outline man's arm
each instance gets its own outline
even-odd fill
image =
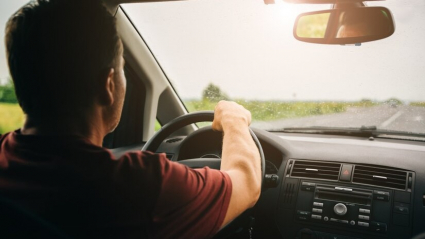
[[[221,166],[221,170],[228,174],[232,182],[232,192],[227,212],[221,227],[225,226],[247,209],[253,207],[258,200],[261,190],[261,173],[260,156],[257,148],[249,132],[249,125],[251,121],[251,114],[243,107],[233,102],[221,101],[216,105],[214,120],[212,127],[216,130],[224,132],[223,143],[223,148]]]

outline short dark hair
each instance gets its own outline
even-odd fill
[[[115,19],[102,4],[100,0],[35,0],[20,8],[7,22],[5,35],[6,51],[10,72],[15,86],[15,90],[19,103],[26,114],[36,117],[46,117],[61,114],[74,114],[92,105],[93,99],[102,73],[116,67],[122,47],[116,28]]]

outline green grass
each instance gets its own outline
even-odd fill
[[[19,105],[15,103],[0,103],[0,134],[3,134],[17,129],[21,127],[24,121],[24,115]]]
[[[307,116],[337,113],[344,112],[350,107],[369,107],[378,104],[369,100],[364,100],[356,102],[291,102],[269,101],[256,101],[236,100],[236,102],[242,105],[251,112],[253,121],[268,121],[280,119],[303,117]],[[22,126],[24,119],[24,115],[18,104],[0,103],[0,134],[2,134],[16,129]],[[190,112],[205,110],[213,110],[217,102],[211,102],[207,100],[190,100],[184,102]],[[421,106],[425,107],[425,102],[416,102],[410,104],[416,106]],[[155,131],[159,130],[162,126],[156,121],[155,127]]]
[[[161,125],[158,121],[157,119],[155,125],[155,130],[154,128],[155,132],[159,130],[162,126]]]
[[[302,117],[316,115],[328,114],[345,112],[350,107],[369,107],[378,104],[368,100],[364,100],[356,102],[291,102],[269,101],[256,101],[236,100],[236,102],[242,105],[251,112],[253,121],[268,121],[280,119]],[[192,100],[184,102],[190,112],[202,110],[214,110],[216,103],[205,100],[200,101],[198,100]]]
[[[412,102],[408,105],[413,106],[425,107],[425,102]]]

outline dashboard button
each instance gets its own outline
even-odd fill
[[[334,206],[334,210],[335,214],[340,215],[338,216],[342,216],[346,214],[347,212],[347,208],[344,204],[340,203],[338,203]]]
[[[299,211],[301,210],[297,211],[297,218],[300,220],[309,220],[310,218],[311,212],[305,211]]]
[[[340,175],[339,180],[344,181],[351,181],[351,177],[353,165],[343,164]]]
[[[311,217],[312,219],[316,219],[320,220],[323,218],[321,217],[323,216],[319,215],[312,214]]]
[[[302,191],[307,191],[314,192],[315,186],[308,186],[302,185],[301,187]]]
[[[324,221],[327,221],[325,222],[329,221],[329,218],[325,216],[324,219]]]
[[[359,215],[359,219],[365,220],[369,220],[369,216],[361,215]]]
[[[331,218],[330,221],[332,222],[336,222],[346,224],[350,223],[347,221],[349,220],[344,220],[333,218]]]
[[[312,212],[317,213],[322,213],[322,209],[314,208],[313,207]]]
[[[319,207],[323,207],[323,203],[317,202],[313,202],[313,206]]]
[[[398,203],[394,203],[394,212],[404,214],[409,214],[409,209],[408,204]]]
[[[373,198],[376,200],[385,201],[389,201],[389,192],[374,190],[374,194]]]
[[[375,232],[384,233],[387,231],[387,224],[379,222],[371,222],[370,227],[371,225],[371,230]]]
[[[354,225],[352,226],[356,225],[356,222],[353,220],[351,220],[350,223],[350,225]]]
[[[394,209],[394,211],[400,213],[405,214],[409,214],[409,209],[406,207],[395,206]]]
[[[369,223],[365,222],[360,222],[359,220],[358,224],[359,226],[368,227],[369,227]]]
[[[368,209],[364,209],[360,208],[359,211],[361,213],[370,214],[370,210]]]
[[[316,184],[315,183],[303,182],[302,181],[301,189],[304,191],[309,191],[313,192],[315,188]]]

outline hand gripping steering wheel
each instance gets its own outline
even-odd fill
[[[214,111],[200,111],[183,115],[172,120],[161,128],[142,148],[143,151],[147,151],[156,152],[163,141],[172,134],[172,133],[181,128],[188,125],[199,122],[212,122],[214,119]],[[250,216],[252,211],[248,209],[229,224],[218,232],[213,238],[216,239],[230,238],[244,230],[244,228],[251,228],[254,222],[254,218]],[[221,159],[213,158],[196,158],[194,159],[181,160],[178,162],[188,166],[203,167],[207,165],[216,165],[217,169],[221,162]],[[262,147],[257,137],[251,128],[248,129],[259,151],[261,160],[262,188],[263,188],[265,180],[265,159]]]
[[[183,115],[172,120],[161,128],[160,130],[156,132],[154,136],[143,146],[142,150],[147,151],[156,152],[156,151],[164,140],[174,132],[179,129],[183,127],[194,123],[201,122],[212,122],[214,119],[214,111],[200,111]],[[249,129],[250,133],[259,151],[261,160],[261,164],[262,184],[263,186],[265,174],[265,159],[263,150],[259,141],[257,137],[250,127]],[[201,159],[190,159],[198,161],[198,163],[202,163],[202,161],[207,161],[208,159],[203,158]]]

